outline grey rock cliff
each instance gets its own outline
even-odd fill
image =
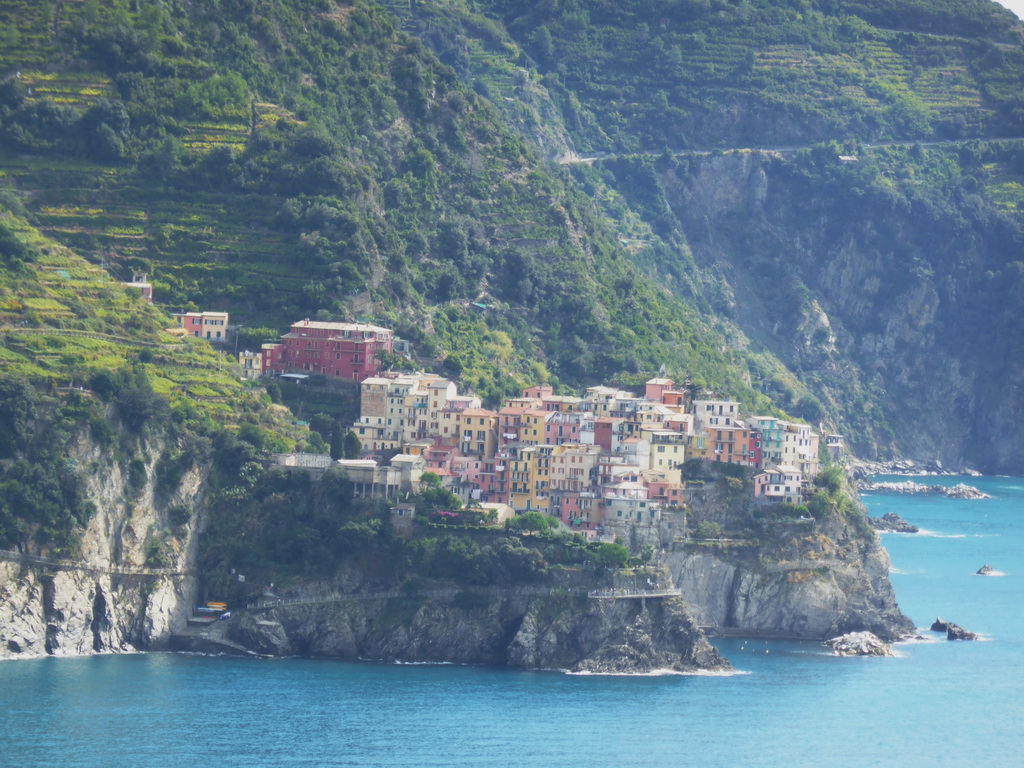
[[[729,668],[727,664],[706,640],[678,600],[662,598],[643,600],[594,600],[581,596],[513,596],[483,600],[471,607],[458,607],[456,601],[413,597],[302,606],[273,610],[269,615],[249,616],[231,625],[230,637],[260,653],[410,662],[448,662],[609,673],[641,673],[661,669],[684,671]]]
[[[162,505],[154,497],[154,468],[163,446],[158,441],[142,450],[147,470],[146,484],[136,492],[130,492],[121,465],[90,441],[80,441],[72,458],[79,464],[96,510],[82,534],[79,555],[74,561],[49,561],[45,565],[29,558],[0,561],[0,658],[52,655],[81,655],[95,652],[126,651],[165,647],[171,632],[184,625],[197,581],[187,573],[196,549],[196,521],[188,523],[167,545],[168,569],[181,575],[146,574],[146,552],[156,532],[171,528],[163,507],[184,501],[191,503],[202,494],[204,475],[198,468],[186,473],[176,493]]]

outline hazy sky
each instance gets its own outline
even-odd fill
[[[1024,18],[1024,0],[996,0],[1016,13],[1018,17]]]

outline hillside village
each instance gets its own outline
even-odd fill
[[[689,390],[664,377],[647,380],[642,395],[606,386],[591,386],[580,396],[556,395],[551,386],[531,386],[496,410],[483,409],[480,397],[460,393],[455,383],[437,374],[384,372],[378,354],[395,350],[392,330],[362,323],[336,323],[304,320],[294,324],[279,342],[264,344],[260,354],[243,353],[246,370],[272,376],[306,377],[316,375],[359,381],[360,416],[351,429],[362,447],[362,457],[334,461],[352,480],[356,497],[386,499],[397,504],[419,490],[422,476],[429,471],[467,504],[494,511],[499,520],[530,511],[548,514],[590,539],[624,537],[650,544],[671,536],[672,520],[662,513],[683,508],[688,484],[683,465],[692,459],[722,463],[752,469],[755,502],[800,505],[819,470],[820,436],[812,427],[771,416],[744,414],[738,401],[692,396]],[[324,468],[331,464],[326,456],[290,455],[279,458],[285,465]],[[835,435],[827,437],[829,451],[837,453],[843,440]]]

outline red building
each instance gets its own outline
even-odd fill
[[[306,319],[292,325],[290,332],[284,335],[280,343],[264,344],[262,350],[262,367],[264,373],[305,372],[360,381],[376,374],[381,366],[376,354],[382,351],[392,352],[394,347],[393,330],[368,324],[323,322]]]

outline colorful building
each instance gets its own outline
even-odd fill
[[[394,335],[391,329],[360,323],[319,322],[306,319],[292,325],[290,332],[284,335],[279,343],[263,345],[263,369],[265,373],[305,372],[332,377],[362,381],[375,375],[382,368],[378,355],[382,352],[393,353]]]
[[[225,342],[229,317],[228,312],[205,311],[200,312],[172,313],[179,326],[185,330],[188,335],[198,338],[203,338],[213,342]]]

